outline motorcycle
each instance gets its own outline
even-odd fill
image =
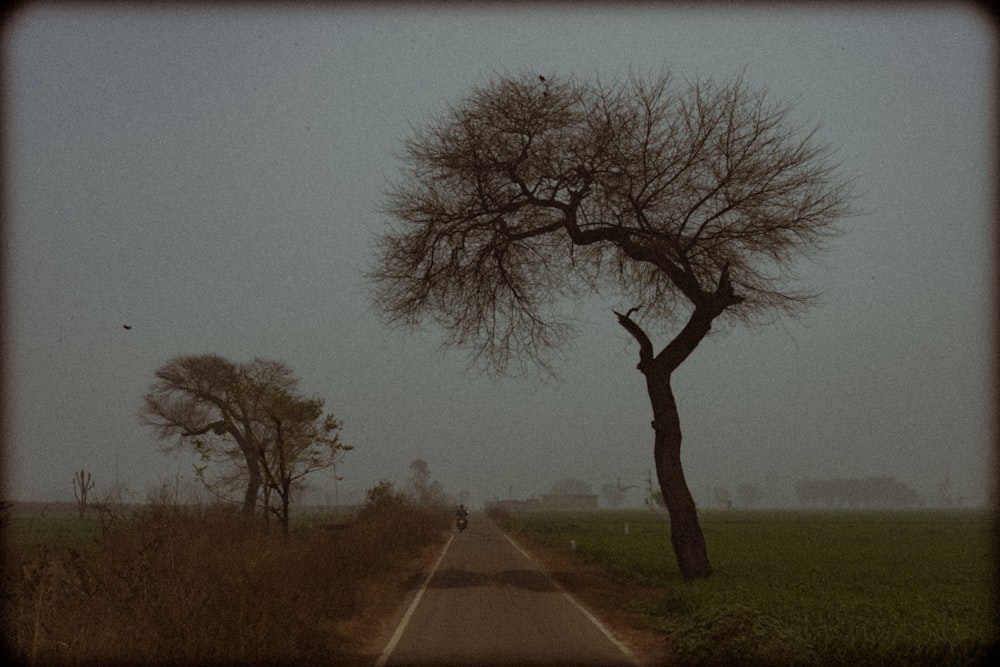
[[[461,532],[466,529],[468,524],[468,520],[466,516],[458,516],[456,523],[457,529]]]

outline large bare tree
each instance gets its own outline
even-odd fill
[[[246,482],[243,508],[246,513],[254,513],[263,480],[261,468],[261,453],[273,438],[272,406],[276,397],[294,391],[298,382],[287,365],[279,361],[257,359],[247,364],[235,363],[215,354],[178,356],[155,371],[156,380],[145,397],[142,415],[143,421],[155,428],[160,438],[171,442],[171,448],[189,446],[200,452],[205,460],[223,457],[235,460],[241,472],[233,480]]]
[[[766,90],[752,88],[742,77],[724,84],[703,81],[677,86],[666,73],[609,84],[531,75],[497,76],[413,133],[402,151],[405,173],[387,195],[386,211],[396,220],[381,238],[379,258],[372,274],[376,302],[393,322],[414,326],[431,319],[447,332],[445,343],[472,348],[475,361],[498,373],[526,364],[550,365],[550,353],[572,331],[559,306],[597,291],[631,307],[616,319],[639,345],[639,364],[652,406],[655,470],[671,519],[671,542],[684,579],[705,578],[712,573],[695,507],[681,467],[681,429],[670,377],[718,321],[762,322],[771,314],[795,314],[812,296],[790,288],[795,260],[821,249],[851,205],[850,185],[838,177],[827,146],[816,141],[816,130],[792,123],[791,106],[774,102]],[[680,328],[671,340],[657,351],[646,328]]]

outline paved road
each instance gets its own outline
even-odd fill
[[[481,516],[471,517],[468,531],[455,534],[409,616],[403,619],[402,628],[388,645],[378,664],[393,667],[424,665],[604,665],[625,666],[634,663],[566,594],[557,589],[551,580],[493,524]]]

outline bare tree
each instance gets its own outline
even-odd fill
[[[724,509],[732,509],[732,496],[728,488],[720,485],[713,488],[711,494],[712,502],[716,507]]]
[[[88,494],[94,485],[91,474],[83,469],[74,474],[73,483],[74,495],[78,503],[79,519],[85,519],[88,506]]]
[[[271,403],[279,392],[292,392],[299,382],[283,362],[257,359],[248,364],[234,363],[218,355],[210,354],[194,356],[178,356],[155,371],[156,380],[145,398],[141,416],[145,422],[155,428],[160,438],[174,441],[168,448],[191,447],[207,461],[225,458],[237,464],[236,473],[218,480],[220,484],[245,483],[243,508],[245,513],[254,513],[263,480],[259,454],[273,435],[273,425],[270,415]]]
[[[614,484],[606,483],[601,486],[601,493],[610,507],[619,507],[625,499],[625,491]]]
[[[646,497],[644,501],[645,505],[652,511],[655,511],[660,508],[665,509],[666,507],[664,500],[662,491],[658,490],[654,491],[651,471],[647,471],[646,484]]]
[[[304,477],[314,472],[331,468],[341,461],[345,452],[352,450],[352,446],[341,443],[338,436],[342,425],[333,415],[324,414],[324,402],[320,399],[304,399],[285,392],[279,392],[270,404],[269,416],[274,427],[274,437],[268,440],[268,445],[260,449],[258,453],[265,480],[266,487],[277,492],[279,503],[277,507],[266,506],[277,515],[286,536],[289,529],[289,512],[293,485],[302,481]]]
[[[173,440],[172,447],[190,446],[201,458],[204,465],[197,468],[198,475],[208,488],[218,493],[245,484],[244,512],[253,513],[260,497],[267,517],[273,511],[287,534],[292,490],[310,473],[334,467],[352,447],[341,443],[338,436],[342,424],[330,414],[324,414],[324,402],[317,398],[304,398],[294,393],[299,382],[289,367],[281,361],[257,359],[250,363],[235,363],[216,355],[177,357],[156,371],[157,380],[145,398],[143,420],[156,428],[161,438]],[[210,479],[206,473],[211,464],[214,476]],[[272,491],[276,494],[277,505],[272,507]]]
[[[614,484],[606,482],[602,487],[602,493],[610,506],[616,507],[620,506],[625,499],[627,491],[631,489],[638,489],[639,485],[623,485],[619,476]]]
[[[375,300],[392,322],[415,326],[429,319],[445,328],[447,344],[469,346],[475,362],[496,373],[535,363],[549,369],[551,354],[571,333],[570,320],[560,315],[559,305],[598,291],[632,307],[614,315],[639,346],[639,371],[644,375],[653,413],[655,469],[671,520],[671,542],[684,578],[705,578],[712,572],[697,514],[680,462],[681,432],[671,381],[672,374],[707,334],[715,321],[760,322],[769,314],[796,313],[812,296],[789,288],[795,260],[821,249],[851,205],[850,184],[837,178],[827,147],[816,142],[815,130],[793,125],[789,106],[773,102],[766,90],[753,90],[741,77],[730,83],[696,82],[676,91],[668,74],[610,84],[526,75],[497,77],[415,132],[401,155],[408,169],[387,197],[386,211],[397,220],[381,238],[380,255],[372,272]],[[657,352],[644,326],[671,327],[681,330]]]
[[[415,459],[410,463],[411,476],[409,482],[410,496],[416,505],[427,506],[442,505],[447,502],[444,486],[440,481],[432,480],[428,464],[423,459]]]

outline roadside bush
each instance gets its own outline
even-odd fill
[[[358,517],[362,519],[370,519],[387,513],[391,513],[402,509],[411,508],[411,504],[406,495],[396,490],[391,482],[383,480],[366,492],[366,502]]]
[[[497,505],[487,505],[486,512],[487,517],[501,527],[505,529],[510,526],[511,518],[510,513],[505,509]]]
[[[224,509],[155,506],[108,530],[96,543],[80,550],[8,547],[3,586],[8,645],[19,662],[47,664],[211,664],[341,664],[355,661],[359,638],[343,634],[344,621],[365,611],[368,591],[393,572],[399,572],[442,536],[448,516],[426,515],[406,506],[383,511],[374,519],[352,521],[333,530],[318,528],[294,532],[286,539],[260,522]]]

